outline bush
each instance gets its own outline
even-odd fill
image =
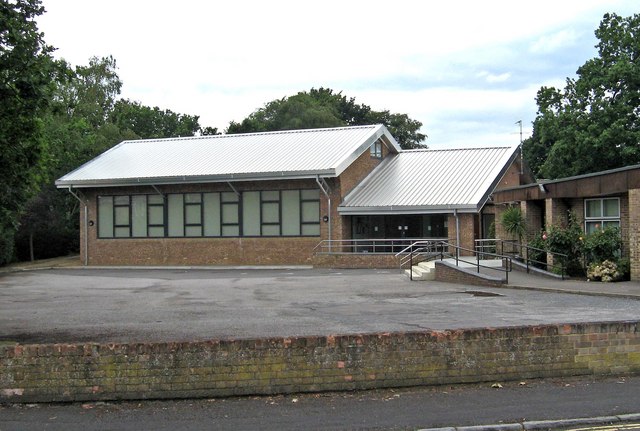
[[[587,272],[587,278],[592,281],[598,281],[607,282],[618,281],[623,278],[623,272],[619,270],[618,266],[615,261],[606,260],[601,263],[593,263],[589,265]]]
[[[584,234],[580,225],[575,221],[575,217],[570,214],[568,224],[564,227],[552,226],[546,233],[546,245],[545,249],[550,252],[562,254],[567,256],[564,260],[565,269],[567,274],[571,276],[584,276],[584,269],[582,263],[582,255]]]
[[[615,227],[608,227],[602,230],[597,230],[586,236],[583,245],[583,253],[587,262],[593,262],[597,263],[616,258],[620,255],[620,251],[622,247],[622,240],[619,228]]]
[[[502,215],[501,220],[503,227],[507,233],[516,237],[520,241],[521,241],[526,232],[526,223],[519,207],[511,206],[504,211]]]

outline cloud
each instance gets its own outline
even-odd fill
[[[530,52],[536,54],[545,54],[554,52],[563,49],[569,48],[575,45],[580,38],[578,33],[572,29],[565,29],[549,35],[544,35],[540,37],[532,43],[529,49]]]
[[[507,72],[497,75],[486,71],[482,71],[476,76],[483,78],[486,82],[491,84],[504,82],[510,79],[512,73],[508,72]]]
[[[535,116],[535,94],[545,82],[561,83],[594,53],[593,31],[606,11],[614,10],[621,14],[635,12],[637,0],[587,0],[564,2],[553,0],[520,3],[504,0],[431,2],[402,0],[391,3],[380,0],[326,0],[321,4],[292,0],[215,2],[154,0],[42,0],[48,12],[37,20],[47,43],[60,48],[56,55],[76,64],[86,64],[90,56],[114,55],[119,65],[118,72],[124,84],[122,96],[148,105],[199,116],[201,124],[225,129],[231,120],[239,121],[269,101],[320,86],[329,87],[376,109],[404,113],[424,123],[430,146],[459,142],[512,142],[515,120],[529,124]]]

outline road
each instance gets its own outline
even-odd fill
[[[18,405],[0,406],[0,431],[27,430],[159,430],[322,430],[370,429],[383,430],[416,429],[434,427],[499,424],[536,420],[563,419],[627,414],[640,412],[640,377],[619,377],[602,379],[581,378],[555,379],[502,383],[502,388],[493,388],[491,384],[400,389],[345,393],[304,394],[284,396],[194,400],[150,401],[49,405]]]

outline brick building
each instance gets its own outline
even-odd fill
[[[498,213],[505,209],[505,204],[519,205],[527,222],[527,236],[531,237],[546,226],[561,226],[567,223],[569,214],[573,215],[587,233],[608,226],[615,226],[620,228],[623,244],[622,255],[631,258],[631,280],[640,280],[640,165],[549,181],[543,181],[495,191],[492,197]],[[506,238],[506,234],[498,227],[497,237]]]
[[[315,246],[322,240],[413,238],[454,238],[464,247],[473,248],[473,240],[487,234],[495,212],[488,198],[496,188],[511,187],[522,184],[517,147],[403,151],[383,125],[133,141],[123,142],[56,181],[57,187],[67,189],[81,201],[81,255],[85,265],[252,265],[310,264]]]

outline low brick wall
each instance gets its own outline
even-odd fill
[[[457,284],[471,285],[491,287],[500,287],[506,284],[506,279],[495,277],[479,273],[473,269],[459,267],[448,262],[444,262],[435,260],[435,277],[436,281],[456,283]]]
[[[312,258],[312,266],[320,268],[349,268],[353,269],[362,268],[390,268],[399,269],[399,262],[394,254],[370,253],[337,253],[335,254],[315,254]]]
[[[233,395],[266,394],[446,384],[599,374],[640,374],[640,321],[442,331],[334,336],[210,341],[174,343],[7,345],[0,347],[0,402],[72,401],[226,396]]]

